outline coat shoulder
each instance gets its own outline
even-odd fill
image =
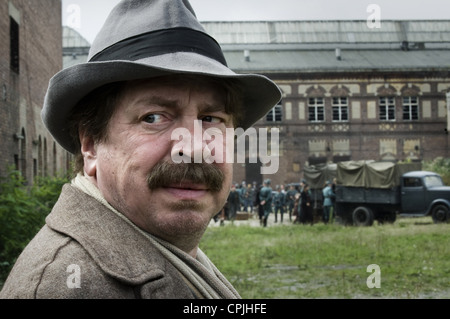
[[[53,262],[61,248],[67,245],[71,239],[61,235],[44,226],[34,238],[26,247],[17,260],[6,281],[0,294],[0,298],[27,299],[32,298],[36,298],[37,290],[47,267]]]
[[[103,270],[80,244],[71,238],[54,231],[45,225],[19,257],[0,294],[0,299],[124,299],[147,298],[194,298],[193,292],[186,286],[173,267],[165,263],[155,266],[152,278],[148,278],[146,282],[139,285],[131,285],[119,278],[115,278]]]
[[[121,283],[104,274],[85,250],[73,239],[52,230],[45,225],[36,236],[27,246],[17,260],[0,294],[0,298],[11,299],[52,299],[105,298],[134,297],[134,292],[132,288],[125,289]]]

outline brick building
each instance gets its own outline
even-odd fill
[[[49,79],[62,68],[62,41],[61,0],[42,0],[36,1],[14,0],[0,0],[0,66],[0,139],[1,143],[0,162],[0,175],[4,175],[8,166],[12,166],[21,171],[28,181],[32,183],[34,176],[54,175],[58,173],[67,171],[68,163],[67,153],[57,145],[42,123],[40,115]]]
[[[370,28],[365,21],[285,21],[281,22],[204,22],[204,26],[221,44],[230,67],[238,73],[258,73],[266,75],[279,84],[283,92],[283,101],[254,127],[278,128],[280,132],[280,153],[278,173],[270,176],[260,176],[260,164],[240,163],[235,164],[235,181],[260,182],[266,177],[272,178],[273,184],[299,182],[304,165],[351,160],[430,160],[440,156],[449,157],[448,114],[450,107],[450,21],[382,21],[381,28]]]
[[[230,68],[239,73],[254,73],[265,74],[277,83],[283,91],[283,101],[264,118],[256,124],[254,128],[276,128],[280,129],[279,168],[275,175],[260,175],[261,163],[246,163],[236,162],[234,180],[260,183],[265,178],[271,178],[274,184],[298,182],[302,175],[304,165],[351,160],[430,160],[439,156],[450,157],[448,133],[450,129],[448,112],[450,100],[450,21],[382,21],[381,28],[370,28],[365,21],[268,21],[262,22],[203,22],[204,27],[221,45]],[[64,64],[68,66],[85,61],[88,49],[86,41],[72,29],[64,28]]]

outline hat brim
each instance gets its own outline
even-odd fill
[[[50,81],[41,116],[45,125],[56,141],[65,149],[71,153],[77,153],[76,147],[72,140],[68,127],[68,118],[79,101],[93,90],[109,83],[150,78],[174,74],[191,74],[202,75],[220,78],[237,79],[242,88],[244,106],[242,122],[237,125],[245,130],[249,128],[270,111],[281,99],[281,92],[277,85],[265,76],[253,74],[236,74],[225,66],[212,59],[193,53],[181,52],[152,57],[136,61],[125,61],[89,62],[77,65],[63,70],[54,76]]]

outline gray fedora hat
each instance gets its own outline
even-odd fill
[[[76,153],[76,149],[68,130],[68,118],[76,104],[85,96],[95,89],[109,83],[149,78],[173,74],[194,74],[222,78],[236,79],[242,88],[244,99],[243,121],[237,125],[246,130],[272,109],[281,100],[281,92],[277,85],[265,76],[252,74],[237,74],[229,69],[219,44],[207,34],[197,19],[193,9],[187,0],[122,0],[112,11],[93,43],[87,62],[63,70],[54,76],[50,81],[41,115],[45,125],[57,142],[69,152]]]

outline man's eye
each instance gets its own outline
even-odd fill
[[[212,123],[220,123],[223,121],[220,118],[212,116],[206,116],[202,118],[202,121]]]
[[[144,117],[143,121],[149,123],[149,124],[153,124],[161,122],[162,118],[161,115],[155,114],[149,114]]]

